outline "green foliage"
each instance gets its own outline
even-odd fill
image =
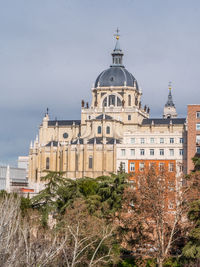
[[[175,256],[175,258],[171,257],[172,258],[168,258],[164,263],[164,267],[179,267],[183,266],[181,262],[180,263],[180,258],[176,258]]]
[[[188,213],[188,218],[192,223],[193,227],[188,237],[188,242],[183,249],[183,256],[188,259],[191,260],[199,259],[200,257],[200,200],[196,201],[194,201],[191,205],[191,207]]]
[[[23,197],[21,197],[21,200],[20,207],[22,214],[23,218],[26,214],[27,210],[31,208],[31,198],[30,200],[29,195],[27,198]]]
[[[111,176],[102,176],[95,179],[89,178],[83,178],[74,180],[65,178],[63,177],[63,173],[57,172],[48,172],[46,176],[41,179],[48,182],[45,185],[45,189],[32,199],[32,207],[36,208],[40,208],[44,213],[44,219],[46,212],[55,211],[61,214],[65,213],[66,208],[73,204],[74,200],[80,199],[84,200],[87,205],[89,212],[93,214],[104,216],[110,216],[116,211],[121,208],[122,197],[123,195],[124,189],[127,184],[127,175],[123,173],[117,175],[111,174]]]
[[[194,173],[196,171],[200,171],[200,155],[198,154],[196,154],[192,159],[194,166]]]

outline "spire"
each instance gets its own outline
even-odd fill
[[[171,90],[172,89],[171,86],[171,82],[169,82],[168,88],[169,92],[168,95],[168,99],[164,107],[163,119],[164,118],[176,118],[177,116],[176,107],[175,109],[175,104],[173,102]]]
[[[119,35],[119,30],[117,27],[116,34],[114,34],[116,41],[115,47],[112,54],[112,58],[113,58],[111,67],[114,66],[116,67],[117,66],[123,67],[123,63],[122,61],[123,57],[123,53],[120,47],[119,41],[120,33]]]
[[[167,104],[166,102],[165,107],[175,107],[174,103],[173,102],[171,91],[172,87],[171,89],[171,82],[169,82],[168,88],[169,90]]]

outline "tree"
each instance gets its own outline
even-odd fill
[[[67,238],[61,254],[62,261],[67,267],[82,266],[87,266],[91,267],[96,266],[101,266],[105,264],[111,260],[113,253],[113,229],[112,225],[107,224],[104,219],[95,217],[89,214],[87,207],[84,201],[80,199],[75,201],[71,207],[67,209],[65,215],[60,223],[61,227],[60,235],[62,240],[63,236],[67,236]]]
[[[194,201],[191,205],[191,207],[188,213],[188,218],[192,225],[192,229],[189,234],[188,239],[189,239],[186,245],[183,249],[183,255],[188,259],[193,261],[197,259],[200,259],[200,200],[196,200],[198,201]]]
[[[183,230],[183,226],[186,222],[186,214],[189,203],[194,196],[194,188],[195,180],[189,179],[188,177],[187,185],[180,187],[179,181],[177,179],[174,172],[170,172],[164,168],[160,169],[153,165],[152,167],[134,175],[134,187],[130,187],[125,191],[123,212],[119,215],[119,230],[123,237],[122,242],[127,249],[131,250],[134,255],[139,258],[151,257],[156,258],[159,266],[163,266],[163,262],[167,259],[172,252],[173,247],[180,237],[180,234]]]

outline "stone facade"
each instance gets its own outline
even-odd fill
[[[177,118],[176,108],[172,100],[171,87],[169,89],[168,100],[164,108],[163,118],[159,119],[149,119],[150,108],[141,104],[142,91],[133,75],[124,68],[123,61],[123,53],[119,45],[119,36],[117,36],[116,44],[112,54],[112,65],[98,76],[92,90],[92,99],[91,106],[82,99],[81,108],[81,120],[51,120],[47,110],[39,129],[39,135],[30,147],[29,156],[29,181],[33,183],[39,183],[41,177],[45,175],[45,170],[58,171],[62,171],[66,177],[72,178],[91,177],[97,177],[103,175],[107,175],[113,172],[116,173],[122,161],[126,171],[130,173],[130,164],[134,161],[171,161],[175,162],[176,168],[180,172],[187,173],[187,157],[191,155],[194,151],[187,150],[187,130],[185,118]]]

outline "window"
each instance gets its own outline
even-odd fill
[[[128,115],[128,120],[131,120],[131,115]]]
[[[106,107],[107,105],[107,97],[105,97],[103,101],[103,107]]]
[[[98,126],[97,132],[99,133],[97,134],[101,134],[101,126]]]
[[[174,149],[170,149],[169,152],[170,150],[170,156],[174,156]]]
[[[135,156],[135,149],[131,149],[130,152],[131,152],[131,156]]]
[[[183,165],[179,165],[179,172],[183,172]]]
[[[136,163],[132,162],[130,164],[130,171],[133,172],[135,171],[135,164]]]
[[[156,169],[155,168],[156,164],[154,163],[156,162],[150,162],[149,165],[150,170],[152,168]]]
[[[135,138],[131,138],[130,141],[131,144],[134,144],[135,142]]]
[[[196,114],[196,118],[200,118],[200,111],[197,111]]]
[[[174,164],[173,163],[169,163],[169,171],[172,172],[174,171]]]
[[[160,144],[163,144],[164,142],[164,138],[160,138]]]
[[[93,167],[93,157],[91,156],[89,156],[89,169],[92,169]]]
[[[145,150],[144,149],[140,149],[140,155],[145,155]]]
[[[120,164],[123,171],[125,171],[125,162],[121,162]]]
[[[173,209],[174,207],[174,205],[172,201],[169,201],[168,207],[169,209]]]
[[[115,105],[115,95],[109,95],[109,106],[113,105],[114,107]]]
[[[145,143],[145,139],[143,138],[141,138],[140,141],[141,144],[144,144]]]
[[[183,149],[179,149],[179,155],[181,155],[182,157],[183,153]]]
[[[122,106],[122,102],[120,98],[118,96],[114,95],[108,95],[110,96],[106,96],[103,101],[102,105],[104,106],[102,107],[112,106],[110,105],[115,106]]]
[[[110,127],[108,125],[106,129],[106,134],[110,134]]]
[[[48,156],[46,159],[46,170],[49,170],[50,166],[50,158]]]
[[[63,137],[64,139],[68,138],[68,133],[63,133]]]
[[[174,138],[170,138],[170,144],[174,143]]]
[[[144,171],[144,166],[145,166],[144,162],[140,162],[139,165],[139,169],[140,171]]]
[[[200,144],[200,135],[197,135],[196,138],[196,144]]]
[[[164,163],[159,163],[159,170],[162,171],[164,170]]]
[[[184,141],[183,137],[182,139],[181,137],[179,140],[180,143],[183,143]]]
[[[128,95],[128,106],[131,106],[131,95]]]
[[[164,149],[160,149],[160,155],[163,156],[164,154]]]
[[[121,149],[121,156],[125,156],[126,152],[125,149]]]
[[[196,126],[196,130],[198,130],[199,132],[200,128],[200,123],[197,123]]]
[[[153,156],[154,156],[154,149],[150,149],[150,155]]]
[[[153,144],[154,142],[154,138],[150,138],[150,143]]]
[[[197,154],[200,154],[200,147],[196,147],[196,150]]]

